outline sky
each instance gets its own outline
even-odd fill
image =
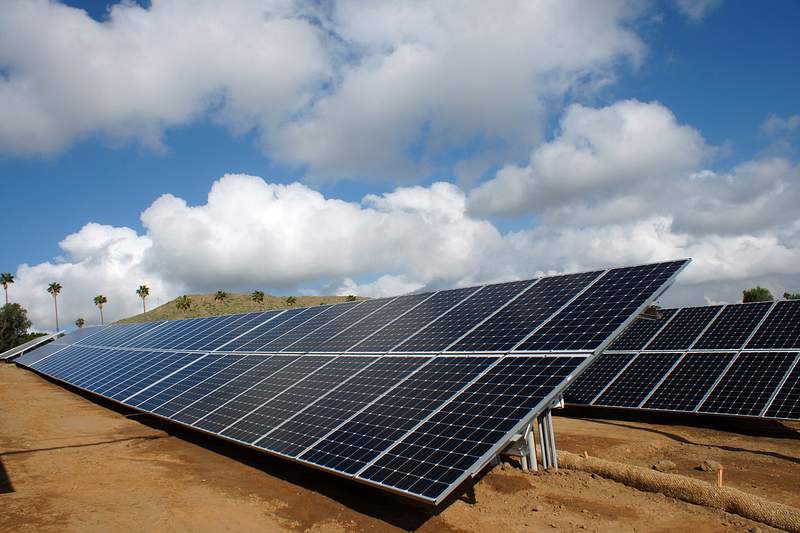
[[[100,320],[91,298],[106,294],[105,316],[112,321],[142,308],[134,289],[149,285],[151,307],[184,293],[263,290],[279,294],[339,293],[379,296],[690,257],[694,261],[660,302],[667,306],[740,301],[742,290],[760,283],[778,296],[800,289],[800,70],[797,66],[800,4],[791,0],[536,1],[302,2],[287,0],[64,2],[10,0],[0,3],[0,179],[3,189],[4,246],[0,247],[0,270],[16,276],[8,297],[26,307],[36,330],[55,328],[48,283],[58,281],[63,287],[59,302],[62,323]]]

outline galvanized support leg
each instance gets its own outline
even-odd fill
[[[533,471],[538,471],[536,448],[535,437],[534,430],[532,422],[528,427],[528,429],[525,436],[528,453],[528,458],[530,466]]]
[[[551,410],[547,410],[546,414],[547,422],[547,431],[549,439],[549,446],[551,453],[551,463],[555,470],[558,471],[558,466],[556,450],[553,427],[552,420],[552,414]]]
[[[542,467],[546,470],[548,467],[548,449],[547,439],[545,433],[545,426],[541,416],[537,418],[538,430],[538,436],[541,454],[542,456]]]

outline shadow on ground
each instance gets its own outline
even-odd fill
[[[4,494],[14,492],[14,488],[2,462],[2,458],[0,458],[0,494]]]
[[[800,440],[800,432],[777,420],[722,417],[698,414],[668,413],[659,413],[643,411],[622,410],[610,408],[596,408],[568,407],[558,412],[559,416],[581,419],[597,423],[628,428],[658,434],[684,444],[707,446],[727,451],[744,452],[771,457],[800,465],[800,458],[766,450],[762,450],[723,445],[711,444],[707,442],[696,442],[682,435],[665,429],[663,425],[670,425],[711,429],[748,436],[796,440]],[[638,422],[656,425],[663,427],[645,427],[634,424]]]

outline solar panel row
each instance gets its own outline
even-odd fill
[[[66,383],[181,424],[429,502],[438,502],[506,444],[515,431],[546,408],[568,382],[568,378],[674,278],[686,261],[650,265],[345,304],[173,322],[108,326],[40,358],[20,359],[20,363]],[[529,345],[571,353],[529,354],[508,352]],[[367,346],[391,346],[396,351],[361,352]],[[470,355],[456,352],[460,342],[474,350]],[[421,352],[404,354],[410,345],[427,348]],[[305,353],[297,353],[295,346],[309,340]]]
[[[676,309],[666,309],[662,311],[662,317],[657,319],[638,319],[625,330],[609,347],[609,351],[739,350],[743,349],[764,350],[800,350],[800,300],[787,300],[775,302],[764,302],[718,306],[691,307]]]
[[[571,404],[660,410],[788,419],[800,419],[800,351],[755,351],[750,350],[735,352],[673,352],[603,353],[576,381],[565,393],[565,401]]]

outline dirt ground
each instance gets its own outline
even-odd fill
[[[13,365],[0,365],[0,531],[286,531],[337,532],[414,530],[424,532],[500,531],[659,531],[690,530],[708,532],[774,530],[734,515],[643,492],[580,472],[525,474],[508,463],[496,467],[440,508],[434,509],[349,481],[189,431],[71,391]],[[707,457],[725,465],[725,483],[772,500],[800,507],[800,425],[676,416],[667,423],[663,417],[572,410],[554,419],[558,448],[648,467],[662,458],[676,462],[676,473],[711,481],[716,475],[694,469]]]

